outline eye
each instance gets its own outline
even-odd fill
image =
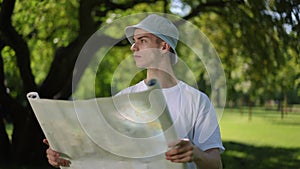
[[[145,43],[147,41],[145,39],[141,39],[140,41],[141,43]]]

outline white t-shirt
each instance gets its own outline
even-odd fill
[[[195,145],[200,149],[204,151],[213,148],[219,148],[220,152],[223,152],[225,149],[222,144],[219,127],[217,119],[216,113],[208,97],[202,92],[196,89],[181,81],[179,81],[177,85],[170,88],[163,88],[162,90],[166,100],[170,115],[174,123],[175,128],[181,138],[187,138]],[[148,87],[143,80],[135,85],[125,89],[118,93],[119,94],[131,93],[144,91],[148,89]],[[195,164],[190,163],[188,168],[192,169],[196,168]]]

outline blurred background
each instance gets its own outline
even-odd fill
[[[42,142],[44,136],[26,98],[27,92],[36,91],[42,98],[57,99],[71,99],[74,91],[72,87],[73,71],[79,53],[87,40],[100,28],[122,17],[138,13],[151,12],[165,13],[175,15],[190,22],[198,27],[201,32],[205,34],[214,47],[221,61],[225,72],[227,89],[226,107],[220,121],[221,133],[226,150],[222,155],[224,168],[229,169],[243,168],[248,169],[295,169],[300,167],[300,45],[299,41],[300,25],[300,0],[294,0],[154,0],[113,0],[109,1],[93,0],[86,1],[82,0],[0,0],[0,153],[0,169],[13,169],[52,168],[47,162],[45,151],[47,147]],[[126,39],[112,29],[106,34],[101,34],[105,39],[118,42],[107,54],[99,66],[95,83],[96,97],[112,96],[111,81],[114,71],[126,55],[130,55],[130,45]],[[200,67],[196,74],[197,87],[209,95],[211,91],[210,81],[205,69]],[[183,44],[179,44],[177,50],[180,56],[186,63],[201,64],[201,60],[189,56],[193,55]],[[101,52],[101,47],[105,48],[109,43],[99,43],[97,49],[90,49],[92,53]],[[84,95],[86,89],[78,88],[76,92],[80,95]],[[142,76],[138,73],[132,83],[139,81]],[[79,80],[82,74],[80,70],[76,75]],[[91,58],[87,57],[86,62],[87,66]],[[123,86],[116,86],[119,91]],[[123,72],[123,76],[130,76]]]

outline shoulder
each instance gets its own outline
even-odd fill
[[[179,84],[181,92],[187,97],[192,97],[194,99],[198,99],[204,101],[208,101],[209,103],[209,99],[207,95],[203,92],[199,90],[194,87],[191,86],[184,82],[180,81]]]
[[[186,106],[184,107],[189,107],[193,109],[193,111],[191,112],[199,113],[202,115],[206,114],[210,112],[214,111],[214,109],[210,99],[209,98],[205,93],[183,82],[179,84],[181,85],[180,89],[182,94],[182,105]]]

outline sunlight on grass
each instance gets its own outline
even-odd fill
[[[238,158],[245,158],[249,156],[244,152],[236,151],[232,150],[228,152],[227,155],[232,156]]]
[[[222,138],[225,141],[232,141],[259,146],[287,147],[288,148],[300,148],[300,137],[299,133],[300,129],[300,113],[291,113],[283,119],[281,119],[280,113],[275,111],[266,111],[262,109],[252,109],[253,113],[250,121],[248,115],[248,110],[244,110],[242,115],[238,109],[225,109],[224,113],[220,122]]]

